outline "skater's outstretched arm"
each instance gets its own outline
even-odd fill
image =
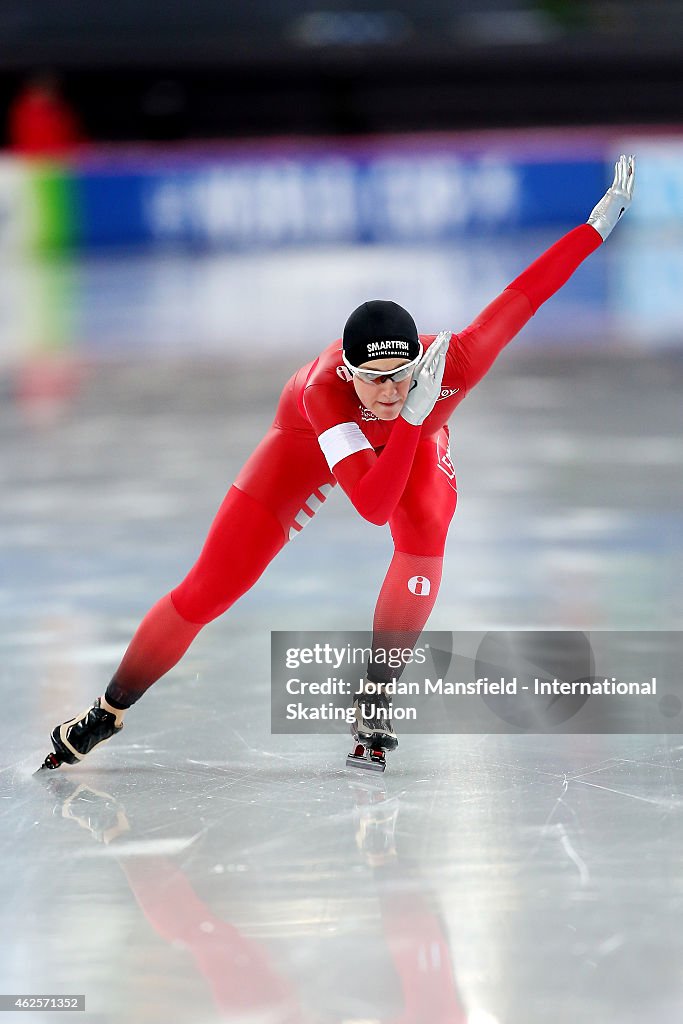
[[[587,223],[575,228],[564,236],[537,259],[482,311],[469,327],[459,334],[450,354],[451,365],[465,382],[467,392],[484,376],[503,347],[515,336],[542,304],[560,289],[584,260],[599,247],[631,204],[633,194],[635,158],[622,156],[616,164],[613,184],[591,213]]]

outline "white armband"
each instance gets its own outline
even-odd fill
[[[356,422],[344,422],[328,429],[318,436],[318,442],[331,471],[334,469],[335,465],[347,457],[365,449],[374,450]]]

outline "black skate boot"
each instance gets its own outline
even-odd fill
[[[86,756],[96,746],[109,739],[123,728],[123,718],[124,712],[109,705],[103,697],[98,697],[88,709],[79,715],[55,727],[51,733],[51,737],[55,752],[48,754],[40,770],[57,768],[64,762],[71,765],[76,764]]]
[[[364,692],[357,696],[353,706],[355,714],[355,718],[351,726],[351,732],[356,744],[354,751],[347,756],[346,767],[361,767],[383,772],[386,766],[385,751],[395,749],[398,745],[398,739],[392,725],[392,712],[391,703],[383,684],[366,683]]]

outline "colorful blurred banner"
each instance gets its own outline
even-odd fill
[[[261,344],[276,350],[310,347],[338,334],[347,312],[370,294],[399,297],[429,330],[462,326],[564,230],[585,220],[611,180],[613,161],[620,151],[638,156],[637,199],[618,233],[532,322],[517,345],[628,347],[681,346],[683,326],[679,300],[683,221],[683,141],[674,137],[541,133],[392,137],[336,144],[290,140],[186,148],[90,148],[68,161],[30,161],[8,156],[0,161],[0,250],[7,256],[0,291],[0,362],[12,361],[18,352],[45,352],[66,345],[78,350],[184,351],[189,337],[197,349],[226,353],[248,334],[265,295],[279,325]]]
[[[230,249],[287,245],[373,242],[390,243],[455,240],[472,233],[492,234],[582,221],[605,185],[604,154],[594,150],[576,156],[576,145],[553,146],[551,152],[536,153],[491,139],[474,147],[459,136],[393,140],[355,146],[289,145],[202,151],[158,149],[137,154],[113,149],[90,150],[81,159],[47,164],[6,159],[0,177],[3,245],[90,249],[114,246],[171,246]]]

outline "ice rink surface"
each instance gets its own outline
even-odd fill
[[[198,345],[195,353],[69,353],[13,360],[2,375],[0,475],[2,480],[0,850],[0,994],[86,994],[85,1021],[278,1024],[679,1024],[683,1017],[683,824],[683,739],[679,736],[404,736],[383,777],[343,767],[350,745],[343,728],[331,737],[270,735],[269,632],[273,629],[367,628],[391,551],[388,533],[362,521],[338,492],[233,611],[204,630],[181,663],[128,714],[124,733],[77,768],[31,776],[47,752],[49,729],[101,694],[141,616],[191,565],[223,493],[269,423],[280,386],[304,357],[275,354],[243,365]],[[683,363],[675,353],[544,351],[543,345],[506,354],[451,421],[460,503],[450,535],[441,594],[429,624],[433,629],[676,629],[683,613],[683,444],[680,409]],[[65,1015],[37,1011],[3,1015],[3,1021],[57,1021]]]

